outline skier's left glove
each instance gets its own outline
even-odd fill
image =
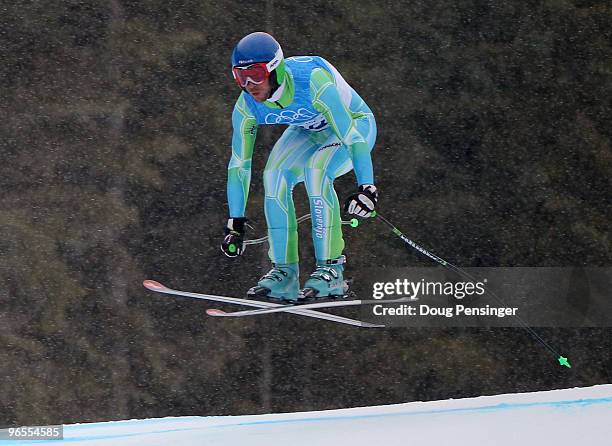
[[[348,197],[345,203],[344,210],[350,214],[353,214],[362,217],[370,217],[374,211],[378,200],[378,192],[376,186],[369,184],[364,184],[359,187],[357,192]]]
[[[238,218],[229,218],[227,224],[224,228],[225,236],[221,245],[221,249],[225,255],[232,258],[240,256],[244,252],[245,246],[244,247],[245,224],[247,219],[243,217]]]

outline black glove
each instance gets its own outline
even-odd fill
[[[374,211],[377,203],[378,195],[375,185],[365,184],[359,187],[357,192],[348,197],[345,203],[344,209],[347,213],[356,215],[362,217],[370,217]]]
[[[243,217],[238,218],[229,218],[227,224],[224,228],[225,236],[221,245],[221,249],[226,256],[234,258],[243,254],[245,248],[244,244],[244,237],[246,228],[245,225],[247,219]]]

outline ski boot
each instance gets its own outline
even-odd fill
[[[336,298],[341,298],[346,297],[348,290],[348,283],[343,276],[344,264],[347,258],[343,255],[335,259],[321,261],[317,260],[316,270],[311,275],[304,285],[304,287],[300,292],[300,299],[304,299],[308,300],[313,299]]]
[[[248,290],[247,295],[251,298],[268,298],[292,302],[296,302],[299,296],[299,267],[298,263],[288,264],[273,264],[273,268],[260,279],[257,285]]]

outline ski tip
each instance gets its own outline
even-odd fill
[[[148,289],[155,291],[157,291],[167,289],[165,286],[158,282],[153,280],[144,280],[143,282],[143,286]]]
[[[225,316],[226,314],[227,313],[222,310],[218,309],[207,309],[206,311],[207,315],[212,316]]]

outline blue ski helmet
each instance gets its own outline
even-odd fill
[[[271,35],[264,32],[254,32],[243,37],[234,48],[232,54],[232,68],[239,66],[244,66],[259,62],[267,62],[266,67],[271,74],[273,79],[275,79],[277,86],[281,84],[285,76],[285,64],[282,49],[280,45]]]

